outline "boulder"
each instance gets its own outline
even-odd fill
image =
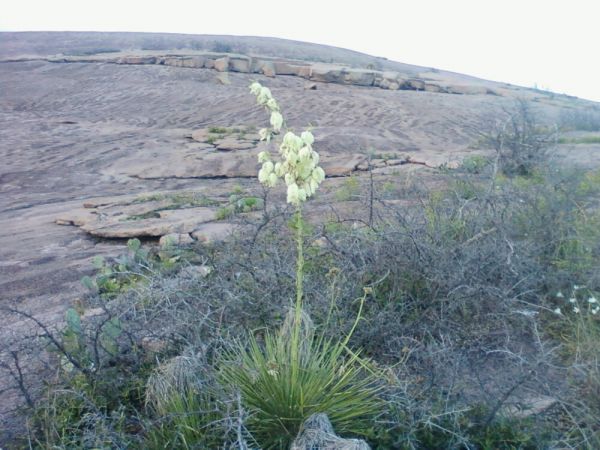
[[[229,70],[229,63],[230,59],[228,56],[221,58],[215,60],[214,65],[214,69],[220,72],[225,72]]]
[[[401,86],[398,82],[394,81],[392,82],[390,82],[387,87],[388,90],[398,90],[402,87]]]
[[[206,58],[204,62],[204,68],[210,69],[214,69],[215,67],[215,59],[207,58]]]
[[[268,77],[274,77],[276,74],[275,68],[273,63],[271,62],[265,62],[261,69],[262,74]]]
[[[397,72],[391,71],[385,71],[381,72],[376,72],[376,77],[374,83],[375,86],[384,87],[385,89],[385,87],[381,85],[387,83],[397,82],[399,75]]]
[[[326,173],[326,176],[345,176],[350,175],[353,171],[357,170],[358,165],[366,159],[365,155],[359,154],[352,154],[346,155],[331,155],[323,156],[320,163]]]
[[[182,66],[183,62],[182,63],[182,58],[178,57],[164,57],[162,63],[163,65],[179,67]]]
[[[417,90],[424,90],[426,84],[422,81],[424,80],[416,79],[411,79],[407,80],[406,85],[408,89]]]
[[[212,222],[210,223],[202,224],[191,233],[192,238],[199,242],[208,243],[225,240],[233,231],[234,227],[232,224],[224,222]]]
[[[444,91],[442,87],[436,84],[429,83],[425,83],[424,86],[424,90],[428,92],[435,92],[437,93],[442,92]]]
[[[274,61],[273,63],[276,75],[291,75],[298,76],[302,66],[290,63],[283,61]]]
[[[182,67],[197,68],[204,68],[205,58],[201,56],[191,56],[193,57],[189,57],[183,58],[181,63]]]
[[[309,65],[305,65],[307,66],[299,66],[298,71],[298,76],[304,78],[309,79],[312,72],[312,67]]]
[[[312,68],[310,75],[310,79],[316,81],[321,82],[336,83],[340,83],[344,81],[344,71],[342,67],[325,64],[314,64]]]
[[[241,56],[236,56],[234,57],[230,57],[229,64],[229,69],[234,72],[249,73],[251,66],[251,60],[249,57]]]
[[[348,84],[363,86],[372,86],[374,83],[376,75],[376,72],[371,70],[355,69],[349,69],[344,75],[344,81]]]

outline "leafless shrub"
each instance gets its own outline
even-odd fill
[[[496,153],[496,168],[502,173],[509,176],[526,176],[530,175],[543,164],[548,162],[549,151],[556,145],[558,138],[558,127],[545,125],[540,122],[531,106],[527,101],[519,99],[512,108],[503,110],[503,114],[487,120],[473,129],[474,133],[479,136],[480,142],[483,146],[492,148]]]

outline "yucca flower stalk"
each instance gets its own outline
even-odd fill
[[[269,151],[263,151],[258,154],[258,161],[263,164],[258,174],[259,181],[264,185],[271,188],[276,186],[280,179],[284,181],[287,187],[287,202],[295,206],[295,235],[297,256],[296,261],[296,284],[295,317],[293,331],[293,341],[298,344],[303,298],[303,281],[304,267],[302,206],[305,201],[314,194],[325,177],[325,172],[319,165],[319,154],[313,149],[314,137],[310,130],[304,130],[300,136],[291,131],[286,132],[279,147],[279,158],[274,162]],[[280,133],[284,124],[284,120],[279,105],[272,95],[270,90],[257,82],[253,82],[250,86],[250,91],[256,96],[258,104],[265,107],[270,114],[270,128],[262,128],[259,133],[262,141],[270,142],[273,136]],[[297,351],[294,351],[293,359],[297,360]]]
[[[239,389],[244,404],[250,411],[248,427],[263,448],[288,448],[306,419],[313,414],[323,413],[328,415],[338,432],[364,434],[368,428],[365,419],[375,415],[380,407],[374,373],[360,356],[346,346],[359,320],[368,291],[361,297],[359,313],[349,334],[340,340],[326,338],[322,333],[317,334],[309,316],[303,311],[304,240],[302,211],[304,203],[313,195],[325,177],[325,173],[319,165],[319,155],[313,149],[314,138],[309,129],[299,135],[287,130],[279,145],[279,154],[273,157],[269,151],[261,151],[257,157],[262,166],[258,174],[259,181],[269,188],[275,187],[281,179],[287,187],[287,200],[295,209],[296,275],[296,289],[295,302],[278,333],[265,332],[264,343],[260,344],[254,335],[249,336],[248,342],[240,342],[228,352],[221,374],[223,382]],[[267,142],[280,135],[285,123],[278,104],[269,89],[253,82],[250,88],[260,105],[265,107],[270,114],[270,127],[260,130],[261,139]]]

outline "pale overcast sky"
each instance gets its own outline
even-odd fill
[[[553,91],[600,101],[600,0],[421,0],[370,1],[304,0],[291,2],[268,0],[198,0],[194,1],[172,0],[153,1],[113,0],[5,0],[0,17],[0,31],[68,30],[73,31],[130,31],[271,36],[338,46],[407,63],[438,68],[531,87],[535,84]]]

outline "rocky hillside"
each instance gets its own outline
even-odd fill
[[[476,131],[511,107],[518,98],[529,100],[542,121],[550,125],[577,114],[596,114],[599,105],[574,98],[391,61],[336,48],[269,38],[117,33],[1,33],[0,38],[0,159],[0,303],[17,305],[48,320],[56,320],[81,293],[80,278],[91,271],[90,259],[97,255],[116,255],[124,249],[124,238],[137,237],[156,239],[169,235],[176,239],[204,241],[226,237],[237,214],[252,214],[261,193],[255,178],[257,167],[255,156],[261,146],[256,131],[265,124],[265,116],[248,93],[248,84],[255,78],[271,88],[284,110],[289,126],[298,128],[311,124],[328,178],[316,203],[315,214],[324,218],[330,204],[349,200],[339,190],[348,189],[347,178],[365,176],[369,158],[375,176],[398,183],[413,175],[427,180],[437,166],[456,167],[466,155],[485,153]],[[575,135],[558,149],[567,160],[587,164],[600,164],[600,145]],[[0,317],[0,341],[18,341],[23,324]],[[7,415],[17,396],[5,392],[7,400],[0,400],[0,415]]]

